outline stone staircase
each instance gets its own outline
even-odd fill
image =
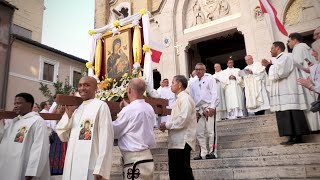
[[[282,146],[278,144],[286,139],[278,136],[276,120],[274,114],[264,115],[265,116],[252,117],[235,120],[225,120],[217,123],[218,141],[218,159],[212,160],[200,160],[196,161],[192,160],[191,164],[195,178],[199,180],[226,179],[320,179],[320,134],[314,134],[304,137],[307,143],[290,146]],[[155,180],[164,180],[169,179],[168,172],[167,139],[167,133],[163,133],[155,129],[157,145],[152,151],[155,162]],[[122,179],[122,174],[121,155],[118,147],[114,147],[113,158],[113,162],[111,180]],[[192,159],[200,152],[192,152]]]

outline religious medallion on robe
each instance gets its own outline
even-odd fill
[[[91,140],[92,133],[93,123],[92,124],[90,120],[84,120],[81,124],[80,128],[81,128],[79,135],[79,140]]]
[[[14,140],[14,142],[23,143],[26,133],[28,132],[27,127],[24,126],[24,127],[19,128]]]

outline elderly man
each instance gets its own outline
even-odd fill
[[[124,179],[131,179],[132,176],[134,179],[149,180],[153,179],[154,168],[154,164],[152,155],[150,149],[152,147],[155,145],[155,138],[153,126],[156,116],[154,111],[151,105],[145,102],[143,95],[145,91],[145,84],[144,80],[137,78],[130,80],[128,87],[128,96],[130,103],[129,105],[124,101],[121,102],[121,107],[125,106],[120,112],[117,119],[113,122],[114,132],[115,139],[118,139],[118,145],[120,150],[123,157],[123,169]]]
[[[304,68],[308,68],[311,64],[317,64],[317,62],[315,58],[311,55],[311,48],[307,45],[304,43],[302,43],[302,38],[301,34],[297,33],[293,33],[289,35],[288,46],[291,48],[293,48],[292,55],[294,62],[294,63],[304,67]],[[317,97],[315,93],[307,89],[303,88],[303,92],[305,96],[307,105],[307,109],[305,112],[307,120],[308,123],[311,131],[315,131],[320,130],[320,120],[319,113],[314,113],[310,111],[311,105],[312,102],[316,101]],[[303,70],[305,69],[298,68],[299,73],[299,77],[297,78],[308,78],[310,75]]]
[[[197,63],[195,67],[197,78],[190,86],[190,94],[194,101],[196,106],[198,117],[197,139],[201,148],[200,155],[194,158],[195,160],[208,159],[213,159],[217,158],[217,145],[216,122],[215,114],[216,110],[215,110],[219,103],[219,97],[217,92],[217,88],[216,81],[211,75],[206,73],[206,66],[202,63]],[[207,136],[209,137],[209,141],[207,141]]]
[[[82,77],[79,82],[78,86],[78,90],[83,102],[78,108],[67,106],[66,111],[62,118],[56,126],[56,131],[59,137],[62,142],[68,142],[68,147],[67,149],[62,180],[93,180],[110,179],[110,174],[112,162],[112,151],[114,136],[111,116],[109,108],[106,103],[95,98],[95,93],[97,89],[97,82],[95,78],[91,77]]]
[[[215,72],[213,75],[213,77],[216,81],[217,85],[217,89],[219,96],[220,102],[216,109],[216,117],[217,121],[228,118],[227,117],[227,112],[225,96],[225,89],[226,85],[223,80],[223,72],[219,63],[216,63],[214,66]]]
[[[27,93],[20,93],[15,96],[14,105],[14,110],[19,116],[15,118],[6,125],[4,129],[4,120],[0,120],[0,177],[4,180],[19,180],[23,179],[28,180],[35,179],[48,180],[50,179],[49,158],[49,140],[46,127],[44,121],[37,112],[32,112],[32,109],[34,102],[33,96]]]
[[[228,115],[228,119],[233,119],[238,118],[244,116],[245,107],[244,106],[244,96],[242,88],[242,79],[239,75],[239,73],[240,69],[236,68],[234,68],[234,62],[232,59],[228,59],[227,64],[228,68],[223,71],[223,80],[226,85],[225,92],[228,95],[225,97],[226,101],[227,111]]]
[[[164,85],[161,90],[159,96],[160,94],[160,98],[165,99],[167,99],[169,103],[168,102],[168,106],[167,108],[171,109],[174,103],[176,98],[175,99],[175,95],[172,91],[170,86],[169,85],[169,80],[167,79],[163,79],[163,83]],[[170,120],[170,115],[166,116],[161,116],[160,118],[160,122],[166,122],[169,118]]]
[[[294,62],[292,58],[288,55],[283,53],[285,49],[284,43],[278,41],[273,43],[271,50],[271,55],[276,58],[272,63],[267,60],[262,60],[262,65],[266,67],[266,71],[271,82],[270,102],[271,110],[275,112],[278,126],[279,136],[287,136],[289,137],[288,141],[280,143],[283,145],[291,145],[297,143],[302,143],[302,135],[309,134],[309,130],[303,109],[304,110],[307,108],[305,98],[303,92],[302,87],[297,84],[298,72],[294,66]]]
[[[270,109],[269,101],[266,89],[265,81],[266,79],[265,67],[262,66],[260,62],[254,62],[252,56],[248,55],[244,57],[247,65],[244,69],[243,71],[245,72],[243,77],[245,89],[246,105],[247,109],[249,113],[253,113],[256,115],[263,115],[265,111],[265,110]]]
[[[176,102],[173,107],[172,112],[172,118],[165,122],[161,123],[160,128],[163,132],[168,128],[168,142],[169,170],[169,175],[171,180],[192,180],[194,179],[191,166],[190,165],[190,153],[191,149],[195,150],[196,138],[196,114],[195,105],[192,98],[184,91],[187,87],[188,82],[186,78],[182,75],[178,75],[173,78],[171,89],[176,94],[177,98]]]

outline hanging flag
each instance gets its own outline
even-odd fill
[[[277,11],[275,9],[268,0],[259,0],[261,7],[263,13],[268,13],[270,15],[271,19],[271,20],[275,25],[276,23],[276,25],[278,29],[283,35],[288,36],[288,34],[283,25],[277,17]]]
[[[152,61],[156,63],[159,63],[160,61],[161,56],[163,51],[165,47],[165,46],[159,43],[155,42],[151,40],[150,43],[150,49],[152,53],[151,58],[152,56]]]

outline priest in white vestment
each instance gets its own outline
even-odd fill
[[[200,147],[200,152],[199,156],[195,157],[194,160],[209,159],[213,159],[217,158],[217,139],[216,120],[215,115],[217,107],[219,103],[219,96],[217,92],[217,87],[215,79],[210,74],[206,73],[206,66],[202,63],[197,63],[195,67],[196,73],[198,78],[191,84],[190,89],[190,94],[194,101],[196,105],[197,114],[198,118],[197,137]],[[207,142],[207,137],[209,139]]]
[[[18,116],[11,121],[4,128],[4,120],[0,120],[0,179],[7,180],[32,180],[30,179],[39,180],[50,180],[49,157],[49,140],[45,123],[44,121],[37,112],[32,112],[32,109],[34,102],[33,96],[27,93],[20,93],[15,96],[14,105],[14,110]]]
[[[288,46],[291,48],[293,48],[292,55],[295,64],[299,64],[305,68],[307,68],[313,64],[317,64],[318,63],[315,58],[311,55],[311,48],[307,45],[304,43],[302,43],[302,38],[301,34],[297,33],[293,33],[289,35]],[[320,118],[319,113],[314,113],[310,111],[311,105],[312,102],[316,101],[317,97],[317,95],[312,91],[307,90],[309,89],[303,88],[304,94],[306,99],[307,107],[307,108],[305,112],[308,123],[311,131],[315,131],[320,130]],[[310,75],[303,70],[298,68],[299,76],[299,78],[308,78]]]
[[[95,93],[97,89],[97,81],[92,77],[82,77],[79,82],[78,86],[78,90],[83,101],[81,105],[75,109],[75,107],[67,106],[66,111],[62,118],[56,126],[56,131],[59,137],[62,142],[68,142],[68,146],[67,150],[62,179],[65,180],[82,180],[105,179],[110,179],[110,175],[112,163],[112,150],[114,138],[114,135],[111,116],[109,108],[106,103],[95,98]]]
[[[194,179],[191,166],[190,165],[190,151],[195,150],[196,142],[196,132],[197,128],[196,113],[195,104],[191,96],[184,91],[187,87],[188,83],[186,77],[181,75],[178,75],[173,78],[171,89],[177,95],[177,99],[172,109],[171,117],[173,117],[167,121],[160,124],[160,130],[164,131],[168,129],[168,149],[169,175],[170,179],[177,180],[179,179],[184,180],[189,180]]]
[[[243,78],[245,88],[246,106],[247,109],[249,113],[255,113],[255,115],[263,115],[265,112],[265,110],[270,109],[269,99],[267,94],[266,87],[266,76],[265,67],[261,65],[261,62],[254,62],[252,56],[248,55],[244,57],[247,64],[247,65],[242,72],[245,72]]]
[[[314,64],[314,65],[310,67],[310,74],[311,78],[300,78],[298,79],[298,83],[311,91],[313,91],[318,94],[318,98],[319,100],[320,92],[320,37],[319,40],[315,41],[312,45],[312,49],[313,49],[312,55],[318,60],[318,64]],[[319,35],[320,33],[320,26],[319,28]]]
[[[213,77],[216,81],[217,85],[217,89],[219,97],[220,102],[216,109],[216,117],[217,121],[219,121],[227,118],[227,112],[225,96],[225,90],[226,84],[223,83],[223,72],[219,63],[214,64],[215,74],[213,74]]]
[[[167,108],[170,109],[171,109],[174,103],[176,98],[174,93],[171,91],[171,87],[169,85],[169,81],[168,79],[164,79],[163,82],[164,86],[163,86],[159,95],[160,95],[160,98],[168,100],[168,104]],[[160,116],[160,123],[165,122],[169,119],[170,119],[170,115],[166,115],[168,116]]]
[[[242,79],[239,75],[239,73],[240,69],[232,67],[234,66],[234,61],[230,58],[227,63],[228,68],[223,71],[223,75],[222,82],[226,84],[225,91],[226,97],[225,95],[227,109],[228,117],[228,119],[233,119],[238,118],[244,116],[245,107],[244,106],[244,95],[242,87],[242,83],[243,83]]]
[[[276,112],[276,117],[278,126],[279,136],[287,136],[289,137],[288,141],[280,143],[283,145],[291,145],[297,143],[303,143],[302,136],[309,134],[309,130],[307,122],[303,110],[306,110],[307,106],[303,92],[302,87],[297,84],[297,79],[299,75],[297,70],[294,66],[294,62],[292,58],[287,54],[283,53],[285,49],[284,43],[278,41],[273,43],[271,50],[272,56],[276,58],[272,63],[264,59],[262,61],[262,65],[266,66],[266,71],[271,82],[270,103],[271,111]]]
[[[154,163],[150,148],[156,145],[153,125],[156,117],[154,110],[151,105],[145,102],[143,95],[145,91],[145,84],[144,80],[137,78],[130,80],[128,87],[128,96],[130,103],[130,105],[123,100],[121,103],[121,107],[125,106],[120,112],[117,119],[113,123],[114,131],[114,135],[115,139],[118,139],[118,145],[120,150],[123,157],[123,171],[124,179],[152,180],[154,172]]]

